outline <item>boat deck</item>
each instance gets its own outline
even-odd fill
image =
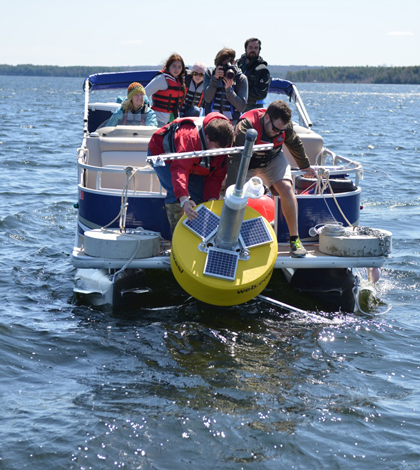
[[[303,244],[307,250],[307,254],[305,258],[292,258],[290,255],[290,248],[288,244],[279,244],[277,259],[275,263],[275,269],[280,269],[289,268],[293,269],[302,268],[308,269],[327,268],[358,268],[381,267],[385,262],[386,256],[370,257],[341,257],[328,255],[320,252],[318,244]],[[86,255],[80,248],[74,248],[72,255],[73,265],[77,268],[116,269],[120,269],[128,260],[101,258],[97,258]],[[167,254],[151,258],[139,259],[135,259],[129,263],[129,267],[135,269],[166,269],[170,268],[170,260],[169,251]]]

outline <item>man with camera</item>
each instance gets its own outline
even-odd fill
[[[215,68],[208,68],[204,78],[204,86],[205,114],[216,111],[221,113],[230,119],[234,126],[238,120],[240,115],[246,107],[248,95],[248,82],[246,76],[234,65],[236,53],[233,49],[224,48],[216,54],[215,63]]]
[[[254,109],[263,107],[264,101],[267,95],[271,81],[270,73],[267,67],[267,62],[263,60],[260,55],[261,47],[261,41],[257,38],[248,38],[245,43],[245,52],[238,61],[238,66],[246,76],[248,80],[248,88],[249,86],[247,105],[245,112]]]

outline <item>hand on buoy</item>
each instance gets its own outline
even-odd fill
[[[193,208],[197,206],[196,205],[194,201],[190,199],[186,201],[185,202],[183,206],[184,213],[185,213],[189,220],[193,220],[197,217],[197,213],[196,212]]]

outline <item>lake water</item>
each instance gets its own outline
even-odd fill
[[[76,150],[82,139],[83,99],[82,80],[61,78],[0,77],[0,155],[2,165],[0,227],[0,397],[2,409],[0,424],[0,469],[212,469],[420,469],[420,311],[419,307],[420,171],[420,86],[302,84],[299,88],[316,130],[331,150],[364,163],[362,224],[393,231],[393,251],[378,284],[381,302],[367,314],[327,315],[317,311],[302,315],[283,312],[256,300],[238,308],[215,308],[192,301],[168,309],[119,312],[77,305],[72,295],[75,271],[70,261],[76,222]]]

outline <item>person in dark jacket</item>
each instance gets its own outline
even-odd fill
[[[252,109],[261,108],[264,106],[264,100],[267,95],[271,81],[270,73],[267,67],[267,62],[263,60],[260,55],[261,47],[261,41],[256,38],[251,38],[246,40],[245,45],[245,52],[240,58],[237,63],[238,66],[246,76],[248,80],[248,98],[247,105],[244,112]]]

